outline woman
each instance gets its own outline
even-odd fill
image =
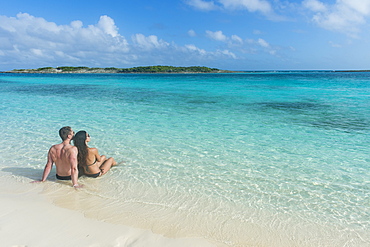
[[[104,175],[113,166],[117,164],[115,160],[111,157],[107,159],[105,155],[100,156],[96,148],[89,148],[87,144],[90,140],[90,135],[85,131],[80,131],[75,134],[73,140],[74,144],[78,149],[78,163],[80,174],[81,172],[86,176],[95,178]]]

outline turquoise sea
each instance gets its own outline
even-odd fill
[[[85,130],[92,136],[90,146],[98,148],[101,154],[114,157],[121,164],[99,179],[81,178],[84,188],[78,192],[73,190],[65,196],[79,194],[75,207],[87,216],[110,222],[149,229],[156,233],[172,237],[203,237],[222,246],[370,246],[370,73],[360,72],[353,73],[321,71],[216,74],[0,74],[0,122],[2,129],[0,145],[0,170],[3,176],[11,176],[24,184],[41,177],[50,145],[60,142],[58,129],[69,124],[75,131]],[[59,188],[68,184],[56,180],[52,171],[47,183],[56,185],[45,193],[57,200]],[[89,206],[92,202],[100,206]]]

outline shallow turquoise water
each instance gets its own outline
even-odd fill
[[[51,144],[59,142],[57,132],[61,126],[70,125],[76,131],[84,129],[92,136],[91,146],[99,148],[100,152],[126,162],[98,181],[85,178],[86,191],[106,199],[125,218],[131,218],[160,233],[178,235],[191,235],[193,231],[204,237],[230,245],[258,244],[268,245],[276,240],[293,245],[305,246],[369,246],[370,219],[370,151],[370,73],[296,72],[270,73],[171,75],[26,75],[0,74],[0,122],[3,129],[3,137],[0,143],[1,169],[14,175],[34,179],[38,179],[46,161],[46,153]],[[167,230],[163,225],[170,225],[173,229]]]

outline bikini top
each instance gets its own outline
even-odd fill
[[[97,161],[96,157],[95,160],[92,164],[88,165],[85,166],[90,166],[94,165]]]

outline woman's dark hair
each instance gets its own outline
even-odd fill
[[[73,142],[74,144],[78,149],[78,166],[86,166],[88,150],[88,146],[86,145],[86,141],[87,135],[86,131],[78,131],[73,138]]]

